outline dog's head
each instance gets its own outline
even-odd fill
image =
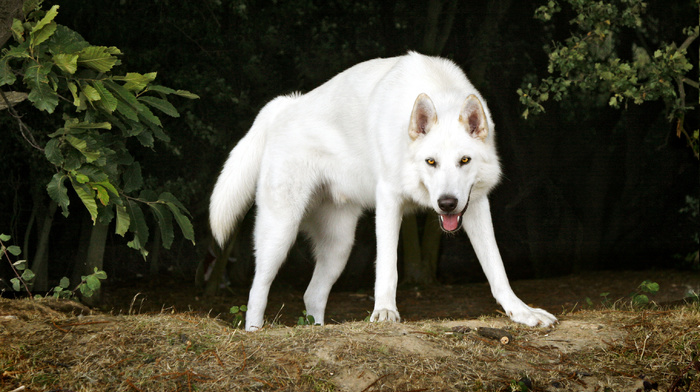
[[[474,95],[470,95],[460,106],[442,108],[439,120],[437,109],[428,95],[420,94],[415,101],[409,124],[409,133],[414,162],[417,166],[421,182],[427,190],[430,198],[429,205],[439,214],[441,227],[445,232],[453,232],[461,228],[463,215],[466,211],[473,192],[483,193],[483,176],[493,177],[492,172],[494,163],[499,173],[497,160],[493,146],[486,143],[489,132],[489,122],[480,100]]]

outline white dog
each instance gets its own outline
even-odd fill
[[[425,56],[412,52],[404,56],[363,62],[341,73],[307,94],[277,97],[261,110],[249,132],[231,152],[213,191],[210,207],[210,222],[214,237],[221,246],[254,201],[257,205],[255,240],[256,270],[250,293],[246,318],[246,330],[261,329],[270,286],[300,230],[309,235],[317,264],[304,298],[307,312],[322,325],[329,292],[344,268],[352,247],[358,218],[365,209],[375,208],[377,245],[375,304],[370,321],[400,321],[396,300],[397,280],[397,248],[403,212],[419,207],[431,208],[439,214],[442,230],[452,233],[464,225],[496,299],[512,320],[523,324],[547,326],[557,321],[555,317],[544,310],[529,307],[515,295],[509,284],[495,239],[487,195],[498,181],[501,173],[494,141],[494,125],[484,99],[455,64],[445,59]]]

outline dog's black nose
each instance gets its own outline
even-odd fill
[[[457,206],[458,202],[458,199],[450,195],[442,195],[438,200],[438,205],[442,211],[446,212],[450,212],[454,210]]]

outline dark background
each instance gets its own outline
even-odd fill
[[[569,36],[571,12],[566,10],[550,25],[532,19],[539,2],[494,0],[481,2],[461,1],[453,12],[446,8],[440,16],[442,21],[452,16],[455,22],[439,54],[458,63],[489,103],[496,125],[497,142],[504,173],[503,181],[491,195],[492,214],[500,249],[511,278],[546,277],[600,269],[682,269],[697,274],[697,266],[684,258],[697,249],[698,220],[679,210],[688,206],[686,197],[700,197],[698,163],[683,140],[678,139],[662,103],[629,104],[622,110],[611,109],[597,97],[579,93],[562,103],[547,104],[545,113],[525,121],[516,91],[523,83],[546,75],[547,56],[543,45]],[[367,59],[400,55],[409,50],[428,52],[435,49],[425,41],[427,2],[395,1],[146,1],[53,1],[61,6],[57,22],[74,29],[92,44],[121,48],[123,68],[140,73],[158,71],[157,83],[198,93],[200,100],[174,102],[182,116],[164,124],[173,141],[170,146],[156,144],[155,151],[141,149],[132,152],[142,164],[147,184],[171,191],[186,204],[193,216],[197,238],[197,247],[177,236],[171,250],[161,252],[157,273],[190,282],[210,243],[207,220],[209,194],[228,152],[247,131],[258,110],[273,97],[295,91],[307,92],[344,69]],[[34,198],[47,197],[25,181],[33,169],[28,149],[11,125],[11,120],[0,113],[4,133],[0,146],[0,231],[23,239]],[[682,28],[698,23],[697,8],[689,1],[650,1],[645,38],[652,48],[668,42],[683,40]],[[78,252],[76,242],[91,221],[76,201],[68,218],[57,215],[51,233],[50,268],[52,280],[69,274]],[[438,274],[441,283],[461,283],[485,279],[464,233],[443,238]],[[359,224],[355,251],[339,286],[348,289],[373,287],[374,237],[371,211]],[[149,266],[138,253],[126,247],[124,239],[115,235],[109,239],[104,264],[112,285],[148,276]],[[295,248],[279,280],[302,286],[309,280],[312,263],[303,241]],[[250,218],[245,221],[239,257],[243,266],[233,278],[235,284],[245,285],[250,273]],[[51,122],[24,103],[16,108],[37,123]],[[698,42],[688,50],[695,66],[689,77],[698,81]],[[620,46],[629,48],[641,35],[628,31]],[[686,129],[698,129],[697,112],[687,117]],[[10,278],[9,271],[2,265],[3,282]],[[688,99],[698,101],[696,89]]]

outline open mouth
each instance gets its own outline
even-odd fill
[[[462,224],[462,219],[463,209],[462,214],[439,214],[440,225],[443,231],[451,233],[456,231],[460,229]]]
[[[468,196],[467,201],[462,211],[456,214],[439,214],[440,227],[444,232],[452,233],[460,229],[462,225],[463,216],[466,211],[470,201],[471,193],[473,186],[473,184],[470,188]]]

